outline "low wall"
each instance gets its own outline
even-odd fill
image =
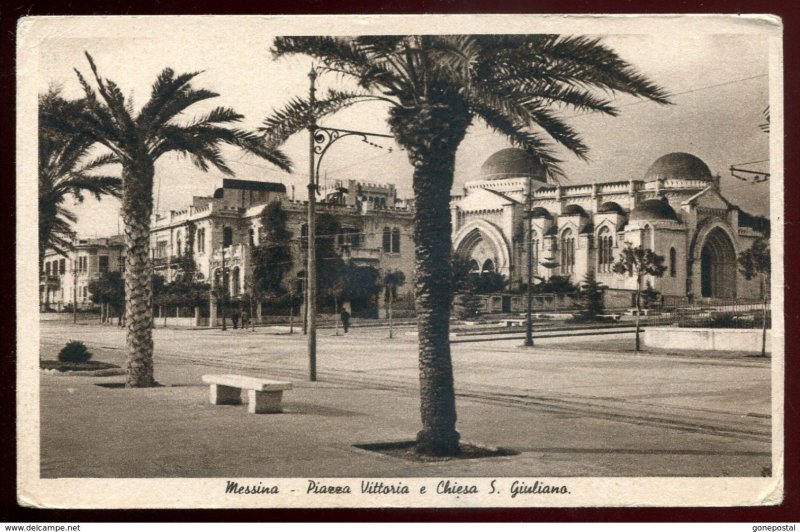
[[[691,349],[715,351],[748,351],[761,352],[762,329],[727,329],[660,327],[648,327],[643,331],[643,341],[646,346],[668,349]],[[766,342],[766,351],[771,353],[771,331],[767,329]]]

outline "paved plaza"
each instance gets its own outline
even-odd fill
[[[162,388],[125,390],[122,376],[92,377],[41,375],[42,477],[399,476],[759,476],[770,464],[770,360],[752,357],[633,352],[622,347],[633,341],[631,333],[539,339],[534,349],[521,348],[519,339],[452,344],[460,430],[463,441],[514,451],[513,456],[419,464],[358,449],[354,445],[411,440],[419,429],[416,339],[408,327],[397,330],[395,339],[388,339],[388,328],[356,328],[346,336],[335,336],[332,328],[319,331],[318,383],[307,382],[306,337],[269,328],[246,331],[156,329],[155,375]],[[295,388],[284,395],[284,415],[248,415],[245,407],[208,405],[208,387],[200,382],[202,374],[223,372],[291,380]],[[124,365],[124,331],[111,325],[41,322],[41,358],[53,358],[67,339],[82,339],[99,360]]]

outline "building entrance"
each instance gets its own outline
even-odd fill
[[[702,297],[730,299],[736,298],[737,261],[735,250],[726,232],[719,228],[714,228],[707,236],[701,252],[701,293]]]

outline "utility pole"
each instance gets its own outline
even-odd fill
[[[532,174],[528,176],[527,198],[527,209],[525,218],[527,229],[527,260],[528,264],[527,279],[527,308],[525,346],[531,348],[534,344],[533,338],[532,315],[532,293],[533,275],[532,271],[533,267],[533,256],[531,222],[532,196]]]
[[[227,289],[227,276],[225,261],[225,225],[222,226],[223,232],[223,239],[221,253],[221,262],[222,266],[221,271],[221,301],[222,327],[222,331],[226,331],[226,306],[225,301]]]
[[[77,323],[77,269],[76,260],[73,260],[72,270],[73,276],[73,324]]]
[[[316,283],[317,279],[315,250],[316,246],[315,207],[317,185],[315,175],[315,136],[316,132],[315,105],[315,81],[317,77],[316,70],[312,67],[308,75],[310,81],[309,96],[309,172],[308,195],[308,250],[307,265],[306,310],[308,317],[308,332],[307,336],[309,361],[309,381],[317,381],[316,372]]]

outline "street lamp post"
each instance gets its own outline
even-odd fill
[[[531,348],[534,344],[533,337],[532,314],[532,292],[533,276],[532,272],[533,266],[532,229],[531,224],[532,220],[531,216],[532,198],[532,175],[528,177],[527,197],[527,211],[526,215],[527,235],[527,260],[528,264],[527,279],[527,308],[525,346]]]
[[[309,361],[309,381],[316,381],[316,294],[317,290],[316,237],[315,212],[316,194],[319,188],[317,179],[321,162],[329,147],[339,139],[350,136],[356,136],[361,137],[363,141],[375,146],[380,147],[367,141],[368,137],[394,138],[389,135],[325,127],[321,127],[316,124],[315,108],[316,102],[316,91],[315,82],[317,78],[317,73],[313,66],[308,75],[310,81],[309,96],[309,159],[308,204],[308,229],[307,234],[308,242],[307,249],[306,306],[307,334]]]
[[[315,175],[315,138],[316,132],[315,103],[315,81],[318,76],[313,66],[308,75],[310,81],[309,98],[309,172],[308,195],[308,207],[307,284],[306,291],[307,299],[306,306],[308,318],[307,340],[309,360],[309,381],[316,381],[316,282],[317,278],[315,249],[316,245],[315,209],[317,185]]]

